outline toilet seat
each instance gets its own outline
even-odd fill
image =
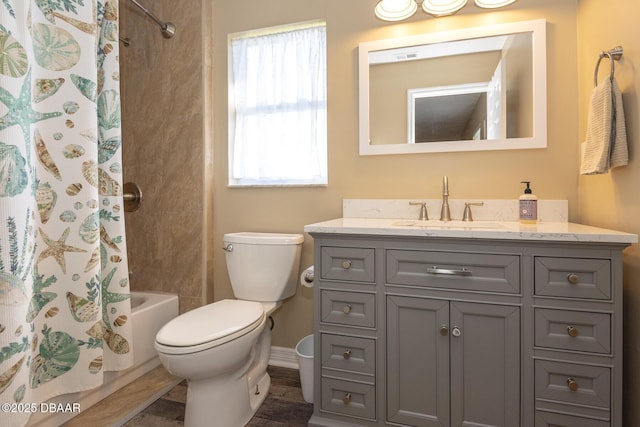
[[[155,344],[158,351],[169,354],[184,354],[197,352],[221,345],[248,333],[262,324],[265,318],[263,305],[255,301],[236,300],[226,299],[192,310],[175,318],[162,327],[156,336]]]

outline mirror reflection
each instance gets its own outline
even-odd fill
[[[371,42],[360,44],[360,106],[361,154],[386,154],[419,152],[525,148],[546,147],[546,66],[544,44],[545,23],[541,20],[464,30],[453,32]]]

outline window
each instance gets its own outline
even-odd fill
[[[325,22],[311,22],[233,34],[229,36],[229,186],[270,186],[327,185],[326,42]]]

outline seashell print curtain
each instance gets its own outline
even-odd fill
[[[0,0],[0,403],[8,403],[0,414],[0,423],[3,427],[25,425],[30,414],[16,404],[37,404],[57,395],[85,390],[100,386],[104,370],[120,370],[132,366],[129,288],[122,196],[121,119],[119,85],[118,0]]]

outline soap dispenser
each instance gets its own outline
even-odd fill
[[[526,184],[526,189],[524,190],[524,194],[520,196],[519,201],[519,218],[521,223],[526,224],[535,224],[537,221],[537,198],[532,192],[529,181],[524,181],[520,183]]]

